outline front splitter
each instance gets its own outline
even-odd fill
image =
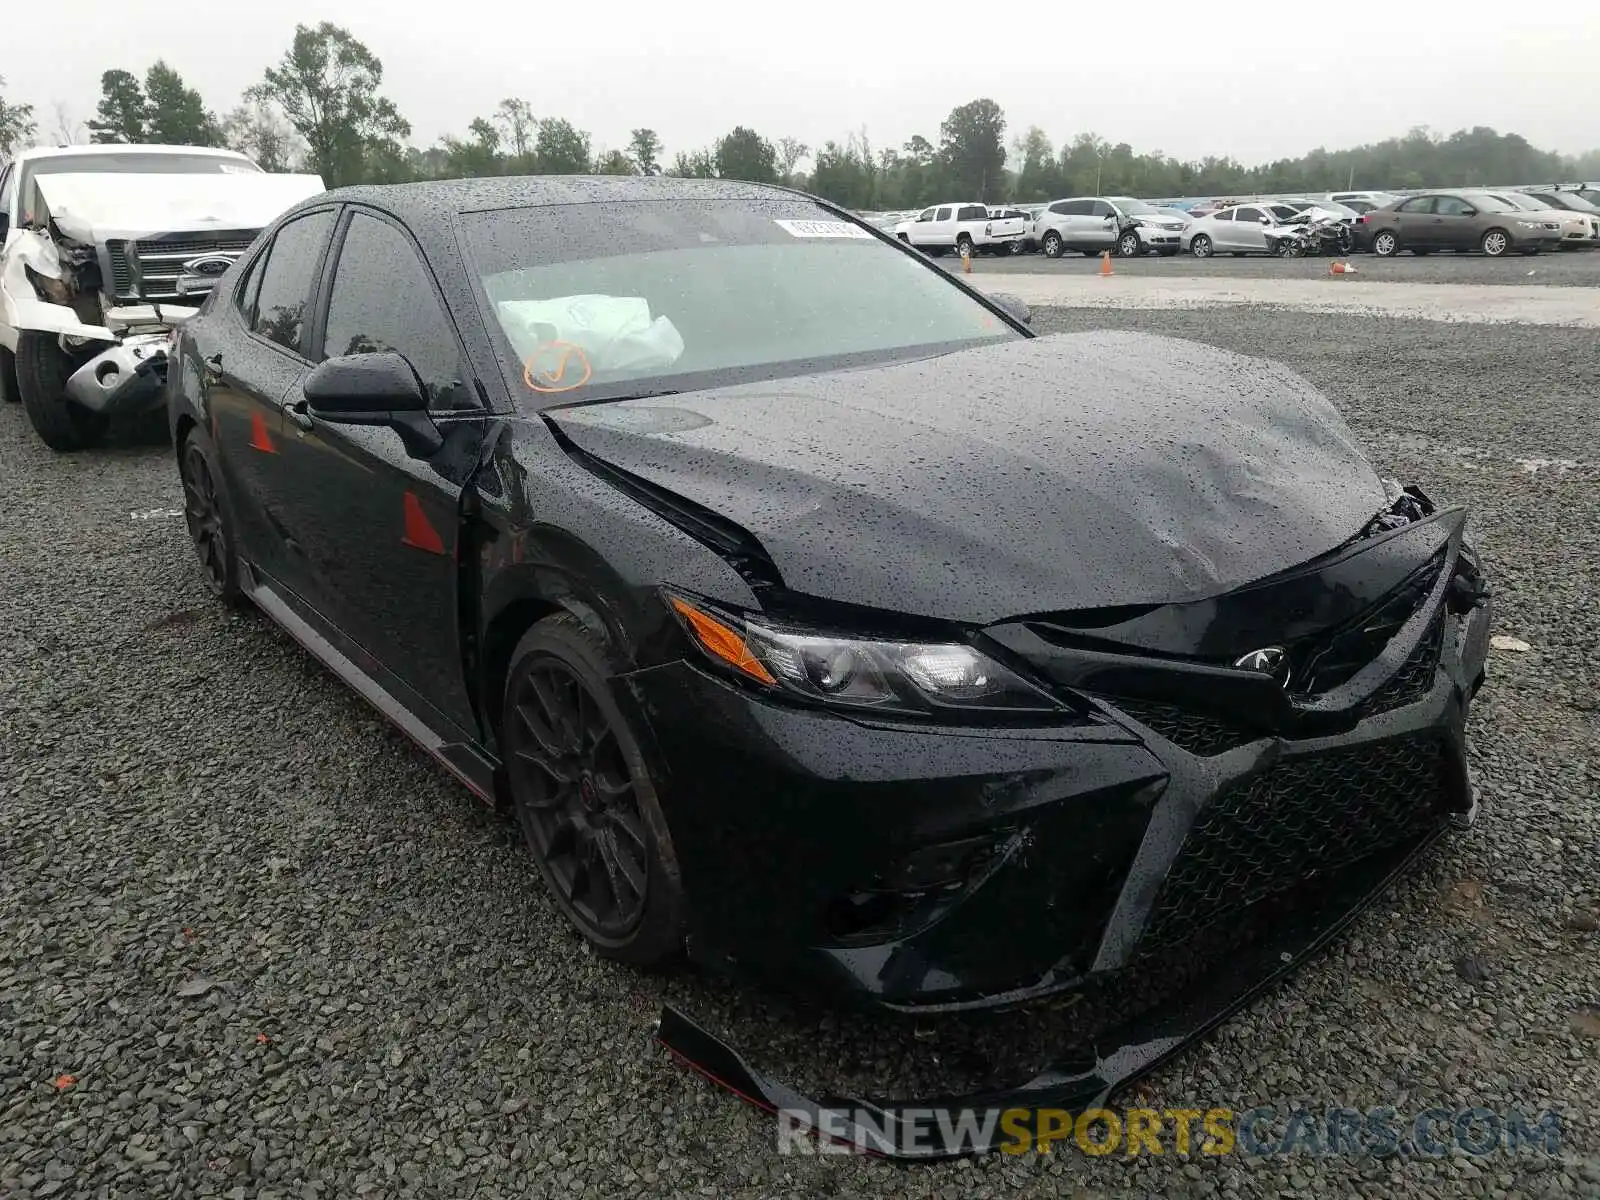
[[[1340,874],[1314,909],[1285,912],[1283,927],[1241,949],[1169,1004],[1137,1014],[1097,1039],[1093,1067],[1084,1070],[1085,1058],[1049,1065],[1017,1087],[916,1100],[885,1100],[827,1095],[811,1098],[755,1066],[746,1055],[671,1005],[664,1005],[654,1037],[676,1058],[745,1101],[823,1139],[843,1143],[863,1153],[900,1161],[932,1161],[993,1152],[1007,1142],[1016,1126],[999,1118],[1020,1109],[1035,1116],[1042,1110],[1076,1115],[1106,1105],[1113,1095],[1200,1038],[1319,952],[1443,834],[1443,821],[1423,838],[1370,858]],[[957,1131],[953,1136],[929,1138],[929,1130]]]

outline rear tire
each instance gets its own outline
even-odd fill
[[[239,605],[244,601],[232,509],[222,479],[215,447],[206,431],[200,425],[193,425],[178,446],[179,473],[184,495],[185,520],[195,549],[203,580],[213,595],[228,604]]]
[[[12,351],[0,345],[0,403],[20,403],[18,387],[15,356]]]
[[[1387,229],[1374,235],[1371,247],[1372,253],[1378,257],[1391,257],[1398,253],[1400,246],[1398,235]]]
[[[614,702],[606,680],[626,670],[600,638],[568,612],[540,620],[517,642],[508,669],[499,731],[512,807],[557,907],[599,954],[643,968],[662,966],[680,956],[684,942],[684,898],[657,793],[636,738]]]
[[[1191,253],[1198,258],[1210,258],[1214,252],[1211,238],[1204,234],[1198,234],[1191,240]]]
[[[73,369],[72,362],[60,347],[56,336],[32,331],[21,331],[15,358],[18,389],[22,404],[35,431],[46,445],[57,452],[70,452],[94,446],[103,439],[109,422],[106,415],[89,410],[66,398],[66,383]]]

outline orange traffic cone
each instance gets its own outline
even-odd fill
[[[1102,255],[1101,267],[1098,273],[1103,277],[1110,276],[1114,273],[1112,268],[1110,251],[1105,251]]]

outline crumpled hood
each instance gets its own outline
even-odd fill
[[[130,240],[174,233],[257,230],[269,224],[288,207],[325,190],[321,177],[310,174],[234,173],[202,174],[85,172],[39,175],[37,185],[56,225],[64,236],[88,244],[120,239]]]
[[[1135,333],[1098,332],[1018,340],[909,363],[732,387],[670,397],[553,410],[545,412],[580,449],[721,514],[755,535],[794,591],[845,602],[978,624],[1035,612],[1199,599],[1306,561],[1350,539],[1387,502],[1381,483],[1333,404],[1285,367],[1183,340]]]

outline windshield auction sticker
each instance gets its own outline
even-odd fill
[[[864,228],[842,221],[800,220],[776,219],[774,223],[796,238],[841,238],[872,239],[873,235]]]

